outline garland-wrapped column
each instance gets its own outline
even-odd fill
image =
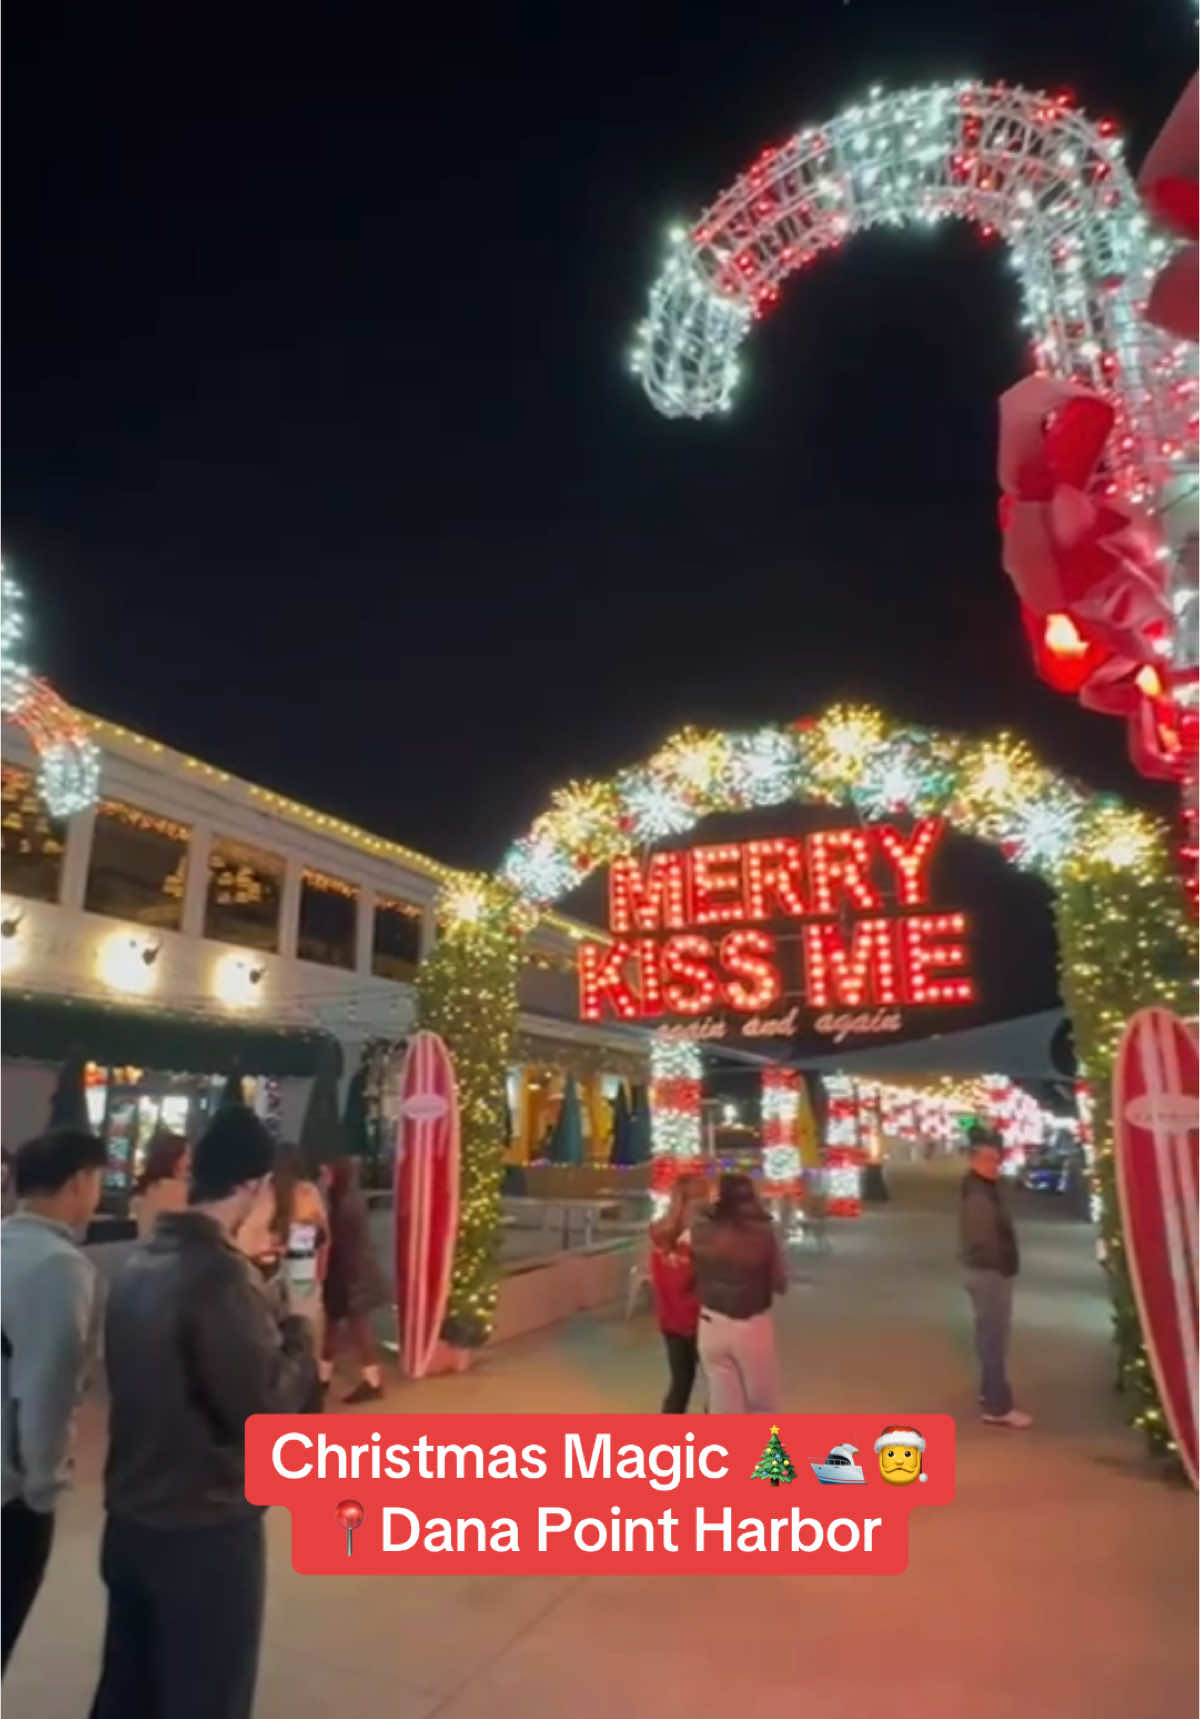
[[[663,1208],[675,1179],[682,1170],[699,1168],[702,1158],[701,1103],[702,1058],[697,1044],[659,1032],[652,1038],[650,1047],[652,1154],[651,1185],[656,1213]]]
[[[442,1036],[452,1055],[458,1087],[461,1128],[461,1172],[459,1228],[443,1337],[449,1344],[475,1348],[487,1341],[498,1294],[500,1188],[507,1143],[505,1082],[514,1053],[517,1018],[517,982],[522,942],[531,917],[510,892],[483,879],[466,878],[446,891],[439,903],[439,939],[418,966],[417,983],[420,1025]]]
[[[828,1116],[824,1165],[826,1173],[827,1212],[830,1217],[860,1217],[862,1210],[862,1152],[860,1144],[859,1099],[854,1081],[842,1075],[823,1076],[828,1100]]]
[[[1100,1247],[1110,1284],[1117,1353],[1117,1383],[1130,1397],[1134,1423],[1144,1431],[1151,1449],[1170,1454],[1173,1448],[1150,1368],[1127,1264],[1115,1183],[1111,1119],[1112,1068],[1125,1023],[1138,1010],[1154,1003],[1188,1016],[1195,1008],[1196,927],[1186,911],[1163,830],[1149,821],[1114,808],[1098,814],[1089,844],[1071,855],[1061,869],[1055,903],[1063,998],[1072,1022],[1075,1047],[1094,1104],[1084,1114],[1085,1129],[1095,1135],[1091,1190],[1099,1207]]]
[[[799,1077],[795,1071],[787,1068],[768,1068],[762,1075],[762,1106],[764,1194],[781,1198],[795,1193],[799,1185],[801,1161],[797,1140],[800,1102]]]

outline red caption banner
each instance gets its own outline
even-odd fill
[[[246,1496],[252,1503],[291,1510],[293,1567],[303,1574],[438,1573],[611,1573],[788,1572],[898,1574],[908,1567],[908,1518],[913,1505],[944,1505],[954,1498],[955,1423],[946,1413],[909,1416],[415,1415],[254,1416],[246,1424]]]

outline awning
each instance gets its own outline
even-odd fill
[[[801,1061],[796,1065],[817,1073],[845,1072],[849,1076],[971,1076],[1001,1073],[1015,1080],[1061,1081],[1074,1073],[1065,1011],[1057,1009],[948,1034],[941,1034],[892,1045],[882,1044]]]
[[[315,1075],[321,1045],[329,1043],[329,1035],[300,1029],[218,1022],[162,1010],[148,1011],[87,1001],[6,993],[0,999],[0,1040],[5,1058],[24,1058],[57,1063],[76,1053],[103,1066],[133,1066],[165,1072],[217,1074],[237,1069],[247,1076],[304,1077]]]

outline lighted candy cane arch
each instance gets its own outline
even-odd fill
[[[639,327],[632,364],[653,404],[667,416],[700,418],[730,408],[738,376],[741,348],[757,320],[778,301],[786,278],[865,230],[966,219],[1007,240],[1018,277],[1035,370],[1096,390],[1111,402],[1117,416],[1101,462],[1111,496],[1168,524],[1171,507],[1193,493],[1198,429],[1194,352],[1142,320],[1150,289],[1174,245],[1151,232],[1111,122],[1092,122],[1062,97],[972,81],[871,96],[826,124],[801,130],[777,148],[768,148],[689,230],[673,230],[666,264],[651,290],[649,316]],[[1176,668],[1195,668],[1193,579],[1187,566],[1172,567]]]
[[[21,590],[6,573],[3,578],[0,614],[0,700],[4,717],[26,730],[39,759],[38,790],[49,814],[64,819],[93,805],[97,797],[100,771],[99,751],[88,737],[82,721],[47,681],[32,674],[20,656],[25,630]]]

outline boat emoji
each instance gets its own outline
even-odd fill
[[[809,1464],[821,1484],[866,1484],[862,1468],[856,1463],[857,1447],[846,1442],[833,1446],[825,1462]]]

